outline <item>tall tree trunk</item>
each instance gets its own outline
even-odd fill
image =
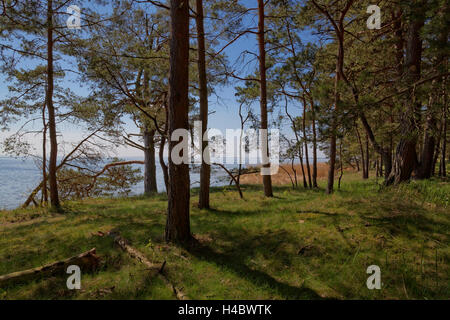
[[[336,115],[338,107],[339,98],[338,85],[340,78],[339,72],[336,72],[335,82],[335,86],[334,99],[335,109],[333,113],[331,121],[330,140],[330,153],[329,168],[327,186],[327,191],[326,189],[327,194],[333,193],[334,185],[334,180],[336,160],[336,128],[337,130],[336,121]]]
[[[357,123],[355,123],[355,128],[357,135],[358,141],[361,157],[361,161],[363,169],[363,174],[362,176],[364,180],[366,176],[366,161],[364,153],[363,145],[362,144],[361,135],[360,135]]]
[[[208,90],[207,85],[205,40],[204,23],[203,0],[196,0],[196,19],[198,46],[198,67],[199,85],[200,107],[200,120],[202,124],[202,136],[200,137],[201,141],[202,163],[200,173],[200,186],[199,203],[198,205],[200,209],[206,208],[210,208],[210,183],[211,167],[204,160],[204,154],[207,149],[208,141],[202,141],[207,131],[208,123]]]
[[[42,150],[43,154],[42,159],[42,170],[43,178],[42,197],[42,201],[44,205],[48,205],[48,200],[47,179],[47,131],[48,127],[45,115],[46,111],[46,102],[43,107],[42,113],[43,127],[43,137]]]
[[[341,187],[341,183],[344,171],[343,170],[343,166],[342,149],[342,139],[340,140],[339,151],[340,169],[340,175],[338,181],[338,188],[340,191]]]
[[[420,37],[420,32],[424,24],[424,15],[423,10],[427,0],[416,1],[412,6],[410,11],[405,62],[404,79],[404,83],[412,88],[409,93],[405,98],[404,104],[405,110],[402,116],[401,123],[401,137],[396,149],[393,168],[389,177],[386,182],[387,185],[396,184],[407,181],[411,178],[412,172],[417,168],[417,158],[416,147],[418,139],[418,131],[420,111],[420,105],[417,103],[415,90],[412,85],[419,80],[421,75],[422,41]]]
[[[261,144],[263,147],[261,151],[263,160],[265,158],[269,159],[268,134],[268,122],[267,99],[266,65],[265,35],[265,19],[264,0],[258,0],[258,11],[259,15],[258,32],[259,55],[260,77],[260,97],[261,119],[261,129],[266,133],[260,138],[263,140]],[[266,197],[273,197],[272,180],[270,175],[263,175],[264,193]],[[270,168],[270,163],[266,164],[263,164],[263,168]]]
[[[299,140],[298,141],[299,145],[298,150],[299,148],[299,159],[302,173],[303,185],[306,190],[308,187],[307,181],[306,179],[306,175],[304,167],[303,155],[302,150],[303,149]]]
[[[189,130],[188,114],[189,110],[188,92],[189,78],[188,66],[189,66],[189,0],[170,0],[171,29],[170,50],[169,91],[168,119],[169,147],[169,177],[168,200],[168,209],[165,236],[167,242],[185,243],[189,242],[192,238],[190,230],[190,188],[189,165],[186,163],[175,165],[171,156],[172,150],[180,142],[171,140],[173,132],[178,129]]]
[[[444,93],[443,100],[444,98],[443,111],[443,126],[442,147],[442,151],[440,167],[441,167],[440,172],[440,173],[442,177],[446,177],[447,173],[446,172],[446,164],[447,146],[448,114],[447,98],[445,89],[445,85],[444,87]],[[444,83],[446,83],[446,79],[445,78]]]
[[[370,163],[369,145],[369,139],[367,133],[366,135],[365,147],[366,153],[365,151],[366,156],[365,159],[366,163],[365,165],[366,169],[365,170],[365,174],[363,178],[365,179],[369,179]]]
[[[58,149],[56,125],[55,110],[53,103],[54,79],[54,66],[53,47],[54,43],[53,34],[53,0],[48,0],[47,3],[47,94],[46,92],[48,115],[48,121],[50,140],[50,148],[49,171],[48,179],[49,181],[51,206],[55,210],[60,211],[60,202],[58,193],[57,178],[57,155]]]
[[[339,108],[340,99],[339,90],[339,84],[344,77],[343,69],[344,65],[344,40],[343,23],[340,27],[336,32],[338,40],[338,50],[336,66],[335,84],[334,93],[334,108],[331,121],[330,140],[330,162],[328,175],[327,192],[329,194],[333,193],[336,161],[336,134],[337,126],[336,119]]]
[[[313,183],[313,187],[316,188],[318,187],[317,180],[317,169],[318,171],[317,164],[317,141],[316,122],[316,118],[314,104],[314,102],[311,98],[310,102],[311,106],[312,123],[313,143],[313,172],[312,177]]]
[[[155,156],[155,130],[145,130],[143,134],[144,142],[145,150],[144,148],[145,162],[144,187],[144,191],[146,195],[150,195],[156,193],[157,193],[156,169]]]
[[[309,157],[308,142],[306,130],[306,105],[307,105],[305,97],[302,97],[303,101],[303,111],[302,128],[304,143],[305,153],[305,157],[307,170],[308,178],[309,188],[312,188],[311,170],[310,168]]]

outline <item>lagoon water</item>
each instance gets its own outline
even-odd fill
[[[33,160],[27,159],[4,158],[0,157],[0,209],[13,209],[19,207],[25,200],[31,191],[40,183],[42,175],[40,171]],[[224,171],[212,170],[211,181],[211,186],[219,186],[226,183]],[[164,181],[161,169],[157,162],[157,183],[159,192],[165,191]],[[136,195],[144,194],[144,184],[141,182],[133,186],[131,194]],[[199,175],[198,169],[191,172],[191,187],[198,187]],[[134,166],[141,169],[143,175],[143,165]],[[126,160],[144,160],[142,159],[134,158]]]

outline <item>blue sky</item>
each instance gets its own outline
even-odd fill
[[[238,105],[235,99],[235,91],[233,87],[244,84],[240,81],[234,81],[229,85],[216,88],[216,94],[209,97],[210,110],[215,112],[210,115],[209,122],[209,127],[216,128],[225,132],[225,129],[236,129],[240,127],[240,122],[238,114]],[[252,34],[247,34],[225,49],[225,53],[231,63],[235,62],[244,50],[246,50],[257,53],[257,46],[256,35]],[[58,128],[63,140],[67,143],[79,141],[83,135],[82,130],[72,125],[65,125]],[[74,92],[81,95],[85,95],[89,94],[89,88],[83,85],[74,74],[68,76],[65,82]],[[117,150],[117,156],[122,157],[135,157],[142,156],[142,152],[136,149],[128,147],[122,147]],[[0,95],[0,100],[8,96],[5,80],[0,76]],[[127,132],[136,132],[140,131],[135,126],[133,122],[128,120],[126,123],[126,128]],[[40,135],[35,137],[30,137],[30,140],[39,152],[41,143]],[[255,26],[257,26],[257,16],[249,16],[244,23]],[[0,141],[17,129],[18,125],[12,127],[10,132],[0,132]],[[241,2],[250,7],[257,7],[257,0],[246,0]],[[238,75],[244,76],[248,73],[253,72],[256,65],[251,65],[245,70]],[[297,104],[289,111],[295,115],[301,113],[301,107]],[[83,10],[83,1],[72,1],[66,5],[77,5]],[[253,108],[257,113],[260,106],[256,103]],[[305,34],[305,41],[309,41],[310,37]],[[38,122],[37,126],[41,125]],[[92,8],[90,4],[87,5]]]

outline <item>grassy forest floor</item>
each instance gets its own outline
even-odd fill
[[[150,260],[156,263],[167,262],[164,270],[170,282],[180,289],[191,299],[444,299],[450,298],[449,277],[450,183],[437,180],[416,182],[387,190],[378,185],[374,179],[363,181],[354,174],[345,174],[341,190],[329,197],[322,190],[294,190],[288,186],[275,187],[275,199],[264,199],[261,186],[243,186],[245,200],[241,200],[233,187],[213,188],[211,198],[213,210],[200,210],[195,207],[197,191],[193,190],[191,217],[192,232],[201,244],[190,250],[166,245],[163,240],[166,206],[166,195],[158,195],[148,199],[141,197],[126,199],[95,199],[65,204],[66,213],[62,215],[53,214],[42,209],[7,211],[0,213],[0,275],[35,267],[72,256],[95,247],[103,262],[96,273],[82,273],[82,290],[69,291],[66,287],[67,275],[37,278],[31,281],[0,288],[0,299],[175,299],[173,294],[160,277],[149,277],[145,267],[114,246],[111,237],[99,237],[96,232],[116,229]],[[381,266],[382,290],[368,290],[366,268],[371,265]]]

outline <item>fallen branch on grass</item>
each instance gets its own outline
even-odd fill
[[[181,290],[175,287],[168,279],[164,273],[164,268],[166,264],[166,260],[161,264],[155,264],[150,261],[139,251],[131,246],[127,240],[122,237],[117,231],[108,232],[108,235],[113,238],[115,244],[119,246],[122,250],[126,252],[133,258],[145,265],[148,269],[152,271],[152,275],[159,275],[165,283],[172,290],[175,295],[179,300],[183,300],[187,299],[187,296],[183,294]]]
[[[58,261],[42,266],[28,270],[11,273],[6,275],[0,276],[0,286],[16,281],[25,281],[33,278],[39,275],[56,274],[60,272],[65,272],[66,268],[71,265],[76,265],[80,267],[80,269],[87,271],[93,271],[97,269],[99,265],[100,259],[96,254],[96,249],[94,248],[89,251],[85,252],[73,257],[63,260]]]

